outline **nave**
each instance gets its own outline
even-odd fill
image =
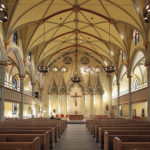
[[[60,140],[58,142],[53,150],[100,150],[100,149],[93,138],[92,137],[88,131],[85,125],[86,124],[72,124],[68,125]]]

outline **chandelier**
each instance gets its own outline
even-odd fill
[[[47,73],[49,71],[49,67],[45,66],[47,65],[39,65],[37,68],[39,72],[43,73]],[[45,36],[45,23],[43,22],[44,23],[43,26],[43,50],[44,52],[44,48]],[[43,63],[44,64],[44,60]],[[42,54],[42,56],[43,56],[43,55]]]
[[[49,68],[47,66],[41,65],[39,66],[37,67],[39,68],[37,68],[39,72],[43,73],[47,73],[49,70]]]
[[[149,23],[150,21],[150,0],[143,9],[143,16],[146,23]]]
[[[76,45],[75,56],[75,70],[74,75],[71,79],[72,82],[77,83],[82,81],[81,77],[78,76],[78,72],[77,63],[77,50],[78,52],[77,47]]]
[[[107,73],[111,73],[115,72],[116,68],[115,66],[108,66],[104,67],[104,68]]]
[[[110,73],[111,73],[115,72],[116,68],[117,67],[110,65],[108,67],[106,62],[105,64],[106,66],[104,68],[105,72]],[[110,45],[110,22],[109,24],[109,47],[108,47],[110,51],[111,54]]]
[[[0,22],[7,22],[8,17],[8,13],[6,9],[6,7],[0,0]]]

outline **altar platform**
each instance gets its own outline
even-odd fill
[[[84,120],[69,120],[68,119],[67,124],[85,124],[87,122]]]
[[[83,120],[84,118],[84,116],[82,115],[74,114],[70,114],[69,116],[69,120]]]

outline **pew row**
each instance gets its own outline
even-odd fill
[[[41,150],[41,142],[39,137],[37,137],[32,140],[34,141],[28,142],[0,142],[0,150]]]
[[[31,142],[34,138],[39,137],[41,140],[41,150],[48,150],[50,149],[49,144],[49,134],[50,133],[46,132],[43,134],[0,134],[0,142]]]
[[[149,150],[150,148],[150,142],[140,142],[140,140],[139,140],[135,142],[130,139],[129,138],[130,141],[122,139],[120,139],[117,137],[115,137],[113,141],[113,150]]]
[[[113,137],[119,137],[119,136],[125,139],[128,139],[129,142],[130,140],[135,142],[137,139],[137,143],[139,139],[142,141],[142,137],[140,138],[137,137],[140,135],[146,136],[143,138],[143,140],[146,140],[150,142],[150,138],[149,140],[150,134],[150,130],[112,130],[110,131],[106,131],[104,134],[104,150],[112,150]],[[131,135],[135,137],[135,140],[133,140],[132,136],[130,139],[129,135]],[[126,137],[128,138],[125,138]]]
[[[104,142],[104,133],[105,131],[116,130],[150,130],[150,127],[145,126],[147,127],[141,127],[143,128],[139,127],[135,126],[136,127],[99,127],[98,130],[98,135],[97,139],[99,147],[101,147],[102,149]]]
[[[55,144],[54,140],[52,140],[48,137],[50,137],[49,134],[50,136],[49,131],[45,130],[12,130],[6,129],[8,130],[0,130],[0,134],[23,134],[21,135],[28,134],[32,134],[36,135],[48,133],[47,137],[49,140],[49,145],[52,149],[55,145]]]

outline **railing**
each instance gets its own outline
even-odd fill
[[[134,86],[134,88],[131,88],[131,92],[139,91],[140,90],[147,87],[147,82],[144,83],[140,85],[139,86],[136,90]],[[125,90],[125,91],[120,92],[120,97],[128,94],[129,92],[129,90]],[[116,95],[112,95],[112,99],[116,99],[118,96],[116,91],[118,90],[114,91],[116,92]]]
[[[148,100],[147,99],[147,87],[143,88],[142,88],[138,90],[134,91],[132,91],[131,95],[131,99],[132,103],[144,101]],[[120,100],[119,104],[128,104],[129,100],[129,94],[124,95],[120,96]],[[112,101],[112,105],[117,105],[117,98],[114,98]]]
[[[11,82],[6,82],[6,80],[4,86],[10,89],[12,89],[16,91],[20,92],[20,87],[18,85],[16,89]],[[28,94],[26,95],[32,96],[32,92],[24,89],[24,94]]]

